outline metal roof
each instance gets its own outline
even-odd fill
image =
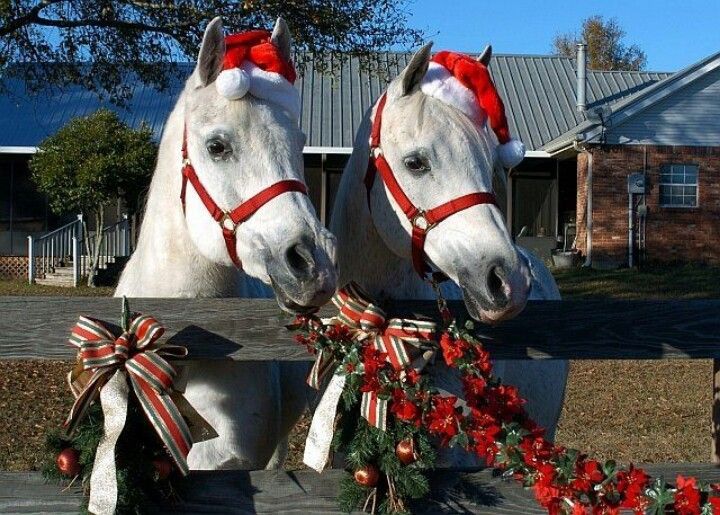
[[[5,84],[8,92],[0,96],[0,147],[36,147],[44,138],[53,133],[74,117],[89,114],[103,106],[115,110],[125,122],[135,127],[143,121],[147,122],[158,137],[182,87],[182,79],[173,79],[168,90],[161,92],[138,83],[126,106],[119,107],[102,100],[94,93],[77,86],[54,88],[35,93],[27,91],[23,80],[6,77]],[[301,126],[307,136],[307,147],[348,148],[353,146],[354,137],[364,114],[384,90],[388,82],[404,68],[412,54],[387,52],[377,54],[377,61],[370,70],[356,58],[347,58],[323,71],[318,70],[310,60],[296,84],[301,93],[302,110]],[[493,55],[490,71],[506,106],[511,132],[525,143],[528,150],[536,150],[584,121],[584,116],[575,109],[575,78],[574,59],[555,56],[506,55]],[[603,103],[613,103],[634,94],[671,75],[667,73],[641,72],[603,72],[588,70],[587,101],[589,107]],[[190,75],[192,64],[180,63],[180,76]]]

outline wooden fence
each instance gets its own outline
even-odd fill
[[[660,301],[614,301],[594,300],[531,302],[519,317],[496,328],[479,328],[494,359],[713,359],[713,410],[713,421],[708,420],[710,457],[718,464],[720,425],[720,300]],[[271,360],[307,361],[311,359],[282,326],[290,321],[273,300],[225,299],[130,299],[131,309],[155,316],[165,327],[170,342],[187,346],[193,359]],[[180,506],[172,506],[172,512],[297,513],[335,513],[335,488],[341,471],[331,470],[319,475],[311,471],[204,472],[191,474],[192,486]],[[112,298],[0,297],[0,360],[75,359],[74,350],[64,342],[79,313],[111,322],[119,319],[120,301]],[[415,510],[419,513],[542,513],[530,494],[514,483],[503,482],[490,471],[453,471],[437,473],[432,499]],[[80,497],[77,490],[61,492],[57,485],[45,484],[36,473],[0,473],[0,513],[76,512]],[[662,474],[671,481],[678,472],[720,483],[720,469],[708,464],[658,464],[645,467],[653,474]],[[420,314],[433,317],[437,311],[433,302],[410,301],[388,308],[393,315]],[[450,304],[456,314],[465,313],[461,303]],[[333,313],[329,308],[323,314]]]

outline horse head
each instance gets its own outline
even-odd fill
[[[461,288],[466,306],[471,316],[491,324],[515,316],[526,304],[531,282],[528,266],[518,253],[493,195],[493,178],[504,177],[502,165],[504,147],[499,144],[494,122],[479,109],[475,112],[459,109],[443,97],[467,93],[456,89],[458,84],[445,80],[439,84],[437,74],[443,70],[430,69],[430,43],[416,53],[402,73],[389,86],[383,103],[379,103],[374,112],[373,132],[377,132],[377,146],[370,145],[383,182],[376,180],[368,196],[373,223],[385,244],[395,254],[406,259],[416,259],[417,238],[419,233],[424,239],[420,246],[424,262],[440,270]],[[491,54],[488,50],[481,56],[479,65],[486,66]],[[385,171],[377,160],[384,157]],[[472,96],[469,101],[475,106],[477,99]],[[380,110],[382,123],[377,125]],[[392,186],[393,176],[397,184]]]
[[[291,62],[291,38],[284,20],[278,19],[272,34],[259,31],[225,37],[220,18],[214,18],[205,31],[196,67],[185,88],[183,160],[183,190],[184,216],[190,238],[201,254],[212,262],[229,266],[241,266],[245,273],[272,286],[282,308],[291,311],[301,311],[324,304],[334,292],[336,283],[335,238],[321,225],[304,190],[303,157],[304,136],[298,125],[299,97],[293,86],[294,72]]]

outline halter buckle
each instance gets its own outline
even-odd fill
[[[187,158],[183,158],[182,165],[184,167],[186,167],[191,166],[191,162],[189,158],[190,157],[185,157]]]
[[[218,222],[222,229],[232,232],[235,232],[238,224],[235,223],[228,212],[223,212],[223,216]]]
[[[417,214],[411,219],[412,226],[417,228],[426,232],[433,228],[436,224],[431,224],[427,219],[426,211],[419,210]]]

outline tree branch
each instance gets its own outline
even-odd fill
[[[121,20],[100,20],[96,19],[80,20],[63,20],[43,18],[37,16],[32,23],[43,26],[63,28],[93,27],[104,28],[108,28],[127,29],[140,32],[153,32],[166,34],[174,37],[176,34],[173,29],[186,29],[190,27],[191,23],[175,24],[171,24],[164,27],[160,27],[140,22],[133,22]]]
[[[37,19],[40,12],[49,5],[61,2],[65,0],[43,0],[24,14],[9,21],[2,26],[0,26],[0,36],[5,36],[12,33],[21,28],[29,24],[31,24]]]

